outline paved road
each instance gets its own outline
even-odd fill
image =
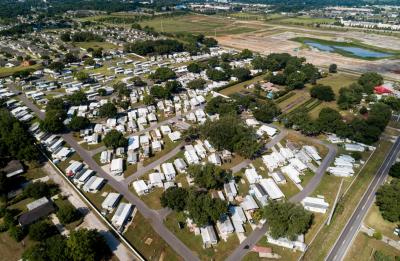
[[[383,184],[387,176],[389,170],[392,165],[395,161],[397,157],[400,150],[400,138],[397,139],[393,146],[375,175],[367,190],[364,194],[361,200],[357,206],[351,217],[342,231],[340,235],[333,246],[325,260],[328,261],[340,261],[344,259],[346,254],[359,230],[362,222],[368,210],[374,202],[375,194],[379,186]]]
[[[148,219],[153,228],[180,256],[186,260],[200,260],[197,256],[170,231],[163,225],[163,218],[158,212],[151,209],[129,190],[127,184],[123,182],[119,182],[106,172],[96,163],[88,152],[80,146],[72,135],[69,133],[60,135],[76,152],[89,167],[91,169],[98,173],[97,175],[106,179],[108,184],[122,195],[131,203],[136,206],[139,212],[147,219]],[[20,94],[20,99],[33,111],[43,120],[45,113],[40,110],[27,98]]]
[[[336,146],[331,144],[327,144],[315,139],[314,141],[318,143],[328,147],[328,153],[317,170],[314,176],[304,188],[304,189],[297,194],[293,197],[289,199],[292,202],[299,202],[304,198],[308,196],[313,192],[320,182],[327,168],[332,162],[336,156],[337,150]],[[267,224],[264,224],[262,228],[254,230],[235,250],[226,260],[229,261],[234,261],[241,260],[259,241],[263,237],[267,231]],[[281,130],[282,134],[285,130]],[[286,136],[286,132],[282,137]],[[279,141],[275,141],[274,145]],[[245,246],[249,246],[248,248]]]

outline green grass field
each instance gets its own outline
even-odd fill
[[[233,34],[238,34],[250,32],[260,29],[255,25],[247,25],[239,23],[235,23],[235,21],[222,17],[213,16],[197,15],[184,15],[186,16],[173,17],[169,18],[163,17],[146,20],[139,23],[143,26],[148,26],[152,27],[157,31],[162,32],[175,33],[182,32],[201,33],[206,35],[215,36],[215,35],[219,36]]]
[[[101,48],[105,50],[113,49],[117,49],[119,47],[111,43],[107,42],[74,42],[73,44],[78,47],[86,49],[91,48],[96,49]]]
[[[395,240],[399,240],[399,237],[394,234],[393,233],[394,229],[398,227],[399,223],[390,222],[386,220],[384,220],[380,212],[378,207],[374,203],[370,209],[364,221],[365,224],[370,227],[375,229],[376,230],[381,232],[382,234]]]
[[[278,16],[278,17],[270,19],[270,22],[275,23],[283,24],[300,25],[306,26],[318,24],[331,24],[335,21],[334,19],[326,18],[315,18],[308,16],[287,17],[284,16]]]
[[[369,237],[363,233],[359,233],[353,242],[354,242],[349,251],[344,259],[346,261],[372,260],[378,260],[373,258],[374,251],[380,251],[384,254],[391,257],[384,260],[392,260],[394,261],[396,256],[400,256],[400,251],[388,245],[381,241]]]
[[[137,212],[131,224],[128,228],[124,235],[127,240],[144,256],[146,260],[164,260],[179,261],[184,260],[176,254],[169,246],[153,229],[148,221],[138,212]]]
[[[33,71],[37,70],[41,68],[41,65],[39,64],[34,64],[36,65],[28,66],[18,66],[10,68],[2,67],[0,69],[0,78],[7,77],[12,75],[17,72],[25,70],[33,70]]]

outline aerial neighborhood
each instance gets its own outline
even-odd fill
[[[29,8],[25,1],[16,3],[0,0],[7,10],[0,12],[0,247],[4,260],[294,260],[397,260],[400,256],[399,234],[400,166],[398,162],[400,125],[400,46],[395,44],[400,24],[396,4],[364,6],[364,2],[342,7],[314,1],[306,8],[300,3],[285,4],[272,1],[256,4],[225,1],[199,2],[159,1],[141,2],[89,0],[79,2],[79,7],[60,0],[45,1]],[[373,46],[371,42],[380,37],[382,42]]]

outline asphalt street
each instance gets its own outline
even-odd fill
[[[344,259],[348,250],[352,244],[352,242],[356,236],[361,226],[363,220],[369,209],[374,202],[375,194],[380,185],[382,185],[387,177],[389,169],[392,166],[396,159],[400,150],[400,138],[398,138],[394,144],[374,177],[367,190],[364,194],[361,200],[354,211],[351,217],[348,221],[325,260],[328,261],[340,261]]]

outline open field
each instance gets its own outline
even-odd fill
[[[153,229],[147,220],[138,212],[137,212],[131,224],[128,228],[124,235],[127,240],[148,260],[164,260],[179,261],[184,260],[178,256],[168,245]]]
[[[393,233],[394,229],[398,227],[399,224],[397,223],[390,222],[386,220],[384,220],[380,212],[378,207],[374,204],[373,204],[364,220],[364,224],[369,227],[373,228],[377,231],[379,231],[384,235],[393,239],[394,240],[399,240],[399,237],[394,234]]]
[[[218,36],[234,34],[239,34],[252,32],[262,28],[262,26],[254,25],[248,25],[244,24],[239,21],[231,20],[226,18],[214,16],[194,15],[189,15],[166,18],[166,17],[159,18],[155,18],[151,20],[146,20],[139,23],[143,26],[148,26],[153,27],[156,31],[174,33],[183,32],[200,33],[213,36],[217,35]]]
[[[280,16],[282,17],[278,17],[269,19],[269,22],[273,23],[284,24],[294,25],[307,26],[319,24],[332,24],[335,20],[336,19],[324,18],[315,18],[308,16],[302,16],[292,17]]]
[[[34,71],[40,69],[41,67],[41,65],[39,64],[34,64],[36,65],[28,66],[16,66],[11,68],[1,67],[0,70],[0,78],[1,78],[13,75],[14,73],[25,70],[30,70]]]
[[[8,232],[2,232],[4,233],[0,233],[0,246],[1,260],[8,261],[15,261],[20,260],[22,253],[34,243],[27,237],[22,241],[21,242],[17,242],[9,236]]]
[[[353,242],[353,244],[349,250],[349,251],[344,259],[346,261],[372,260],[378,260],[373,258],[374,251],[380,251],[384,254],[390,257],[392,259],[384,259],[387,260],[395,260],[393,257],[400,256],[400,252],[394,248],[384,243],[373,238],[368,237],[365,233],[359,233]]]
[[[346,222],[351,215],[360,198],[368,186],[373,176],[382,163],[387,151],[388,151],[393,144],[387,141],[380,141],[378,146],[374,155],[364,168],[344,197],[342,197],[340,204],[341,206],[340,211],[336,211],[331,222],[330,226],[324,226],[316,238],[313,244],[310,245],[304,256],[304,260],[323,260],[343,228]],[[338,187],[340,182],[339,178],[328,175],[327,174],[312,195],[324,195],[328,202],[332,204]],[[327,180],[331,178],[331,182]]]
[[[92,48],[92,49],[96,49],[101,48],[105,50],[114,49],[118,48],[119,47],[111,43],[107,42],[74,42],[73,44],[78,47],[85,49]]]

